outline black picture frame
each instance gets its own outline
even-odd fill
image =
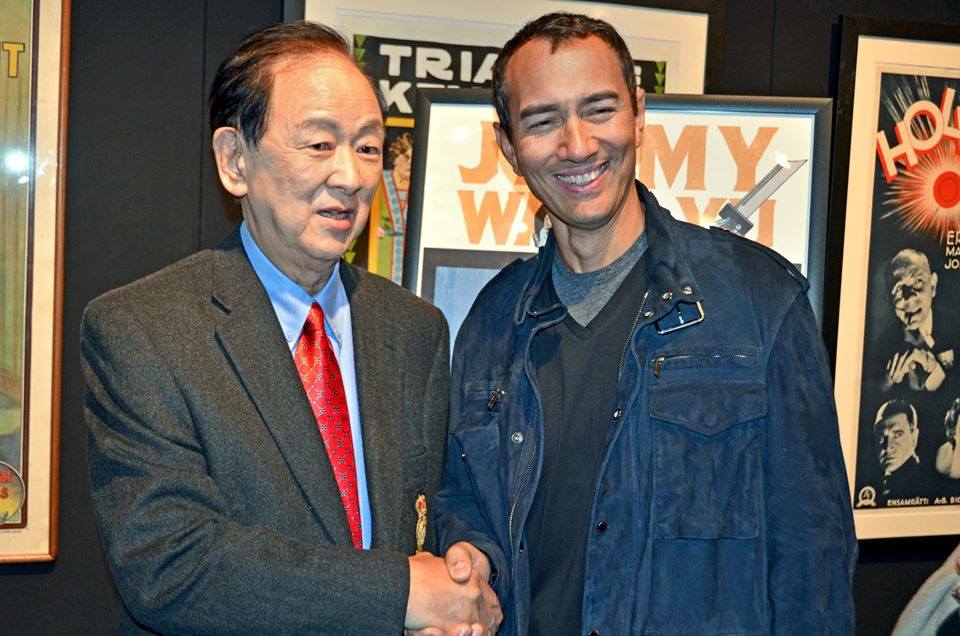
[[[686,95],[648,95],[646,105],[648,115],[664,111],[675,111],[707,114],[736,114],[741,121],[752,117],[810,118],[812,122],[812,155],[808,159],[810,167],[809,212],[806,252],[807,274],[811,284],[809,295],[817,317],[821,315],[823,274],[825,265],[825,240],[828,212],[829,161],[831,145],[832,100],[824,98],[753,97]],[[415,112],[417,125],[414,130],[414,155],[407,223],[407,238],[404,259],[404,287],[425,297],[423,281],[433,275],[428,272],[421,239],[424,220],[424,200],[427,165],[431,150],[428,145],[432,110],[437,104],[470,107],[491,104],[491,91],[472,89],[426,89],[419,92]],[[504,264],[517,257],[532,254],[533,248],[496,250],[495,254],[508,253],[508,258],[493,257],[487,251],[465,245],[460,257],[446,262],[457,262],[457,267],[483,269],[489,268],[492,259]],[[451,161],[460,161],[456,156],[450,156]],[[429,267],[435,267],[435,259]]]
[[[833,101],[827,98],[704,95],[648,95],[646,99],[646,113],[662,111],[684,111],[710,113],[729,113],[742,114],[744,118],[760,116],[789,117],[801,116],[813,118],[813,153],[808,159],[811,171],[810,190],[809,232],[807,242],[807,265],[806,276],[810,285],[808,296],[818,321],[822,320],[823,300],[823,285],[826,262],[825,244],[829,213],[829,191]]]
[[[830,265],[825,273],[823,336],[833,365],[835,366],[844,238],[845,228],[853,110],[859,37],[863,36],[950,43],[960,43],[960,28],[954,25],[896,20],[857,15],[842,15],[840,21],[841,45],[835,113],[830,202],[830,218],[827,229],[826,255]]]
[[[893,200],[895,191],[882,183],[885,175],[878,175],[878,135],[882,133],[891,146],[901,141],[893,133],[894,112],[913,104],[918,97],[903,95],[903,101],[890,99],[898,82],[922,79],[933,102],[941,98],[937,84],[960,86],[960,26],[847,15],[841,17],[841,38],[831,193],[831,213],[828,228],[823,335],[833,362],[838,416],[858,539],[951,534],[960,526],[960,498],[944,477],[933,472],[932,466],[939,461],[936,446],[943,442],[945,404],[956,395],[949,364],[944,382],[935,388],[883,381],[889,348],[910,346],[894,314],[884,273],[891,262],[906,251],[921,252],[932,273],[940,276],[931,310],[938,330],[929,349],[939,360],[951,329],[950,302],[960,291],[957,281],[949,282],[942,241],[928,231],[900,225]],[[892,503],[882,500],[885,480],[896,471],[879,465],[876,421],[887,401],[897,398],[908,403],[918,421],[912,454],[924,471],[912,495],[891,495]],[[896,164],[899,171],[910,171],[901,164]]]

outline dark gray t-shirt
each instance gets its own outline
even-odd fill
[[[552,281],[558,298],[567,308],[571,316],[581,325],[587,325],[607,303],[624,279],[647,249],[646,233],[642,233],[638,238],[623,254],[610,264],[596,271],[578,274],[569,268],[555,248],[552,269]]]
[[[599,531],[589,525],[596,481],[615,422],[612,411],[618,369],[625,345],[646,288],[645,240],[641,246],[636,255],[614,262],[626,271],[604,273],[593,284],[594,293],[606,296],[596,311],[586,308],[594,304],[592,294],[578,296],[575,302],[586,311],[582,315],[594,314],[585,327],[568,315],[563,321],[537,334],[533,343],[533,353],[543,410],[543,445],[542,472],[526,526],[526,546],[530,557],[532,598],[530,630],[532,634],[577,634],[580,627],[587,533]],[[560,300],[555,276],[545,292],[553,295],[552,301]],[[617,286],[610,289],[610,280],[617,280]]]

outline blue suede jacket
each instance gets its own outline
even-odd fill
[[[639,183],[649,242],[649,291],[635,300],[635,327],[620,359],[608,361],[619,368],[619,382],[610,412],[608,445],[590,506],[592,530],[588,540],[581,626],[582,634],[849,634],[853,633],[852,573],[856,558],[856,544],[827,358],[806,294],[807,283],[794,267],[774,252],[733,234],[701,228],[673,219]],[[552,389],[538,386],[530,346],[535,333],[565,317],[563,305],[545,306],[544,285],[551,271],[552,241],[535,258],[508,266],[483,289],[459,333],[454,356],[449,444],[443,486],[436,500],[441,547],[469,540],[488,554],[495,573],[493,584],[505,610],[501,634],[526,634],[530,608],[530,576],[524,545],[526,519],[539,482],[542,429],[541,397]]]

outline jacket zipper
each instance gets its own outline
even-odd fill
[[[678,360],[702,358],[709,358],[715,360],[725,358],[748,359],[754,357],[747,354],[727,353],[718,353],[709,355],[697,354],[677,354],[666,356],[659,356],[653,360],[653,370],[655,377],[659,378],[661,374],[663,363],[667,360]]]
[[[527,347],[527,359],[524,364],[525,373],[534,390],[534,396],[537,400],[538,412],[538,419],[534,421],[528,441],[531,446],[530,456],[525,466],[508,515],[508,537],[511,553],[511,577],[510,584],[511,588],[516,589],[516,576],[519,547],[514,553],[514,522],[518,505],[536,460],[538,443],[537,436],[537,426],[542,415],[542,406],[535,383],[530,376],[529,361],[529,341]],[[522,633],[519,624],[519,614],[516,613],[518,633]],[[537,330],[535,329],[531,339]]]
[[[650,291],[648,289],[644,295],[640,306],[636,314],[627,338],[625,342],[618,369],[616,386],[619,386],[622,378],[622,374],[626,356],[636,327],[639,322],[646,303],[650,295]]]
[[[499,399],[506,395],[505,391],[501,388],[497,388],[492,395],[488,402],[486,406],[487,411],[493,411],[495,406]]]
[[[521,476],[521,480],[511,507],[508,519],[508,537],[512,552],[513,548],[513,529],[516,510],[521,496],[525,487],[536,458],[537,442],[535,430],[531,435],[531,439],[527,440],[531,443],[531,450],[530,457]],[[511,587],[515,584],[516,578],[517,556],[513,556],[511,566]]]

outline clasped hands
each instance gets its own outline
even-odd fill
[[[410,584],[405,622],[405,635],[410,636],[486,636],[495,633],[503,617],[497,596],[488,583],[491,568],[487,556],[470,543],[460,542],[451,546],[443,559],[425,552],[408,558],[410,569]]]
[[[917,390],[936,391],[945,379],[945,374],[944,370],[935,354],[926,349],[914,348],[908,351],[895,353],[886,365],[886,375],[884,379],[884,390],[888,390],[909,376],[911,389]]]

